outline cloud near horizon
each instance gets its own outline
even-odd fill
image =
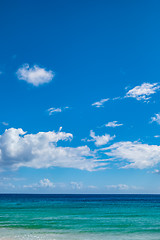
[[[115,128],[113,127],[123,126],[123,124],[119,123],[117,122],[119,121],[113,121],[111,122],[107,122],[109,123],[105,124],[105,127],[110,127]]]
[[[65,147],[57,146],[57,142],[60,146],[60,141],[70,141],[73,139],[73,135],[70,133],[61,132],[61,127],[59,132],[52,131],[46,132],[39,132],[36,134],[28,134],[20,128],[8,128],[0,137],[0,171],[11,169],[12,170],[16,170],[22,167],[27,167],[36,169],[54,167],[73,168],[90,171],[98,170],[107,164],[102,160],[98,159],[95,153],[87,146],[69,147]]]
[[[136,190],[141,189],[141,187],[134,186],[130,186],[126,184],[119,184],[115,185],[108,185],[105,187],[109,190],[117,190],[121,191]]]
[[[160,163],[160,146],[158,145],[154,145],[144,144],[140,142],[135,142],[127,141],[125,142],[117,142],[106,148],[100,149],[113,161],[122,163],[121,164],[121,168],[136,168],[140,169],[156,167],[155,166]]]
[[[133,142],[129,141],[123,142],[116,142],[108,147],[97,149],[93,151],[87,146],[69,147],[59,146],[63,141],[67,142],[73,140],[73,135],[70,133],[61,132],[62,128],[60,128],[58,132],[53,131],[45,132],[39,132],[36,134],[28,134],[20,128],[8,128],[0,137],[0,171],[11,170],[17,170],[21,167],[25,167],[38,169],[54,167],[69,168],[73,168],[82,170],[93,171],[104,169],[111,164],[115,166],[119,165],[120,168],[134,168],[141,169],[157,167],[160,162],[160,145],[154,145],[144,144],[140,142]],[[96,136],[92,130],[90,136],[91,134],[92,139],[88,141],[94,141],[96,146],[101,146],[106,144],[115,137],[107,134],[100,136]]]
[[[34,189],[39,188],[54,188],[55,186],[53,182],[52,182],[48,179],[45,178],[41,180],[37,183],[30,184],[28,185],[24,185],[23,188],[36,188]]]
[[[35,65],[32,67],[29,66],[29,64],[24,64],[23,66],[18,69],[16,73],[19,80],[23,80],[37,87],[42,84],[51,82],[55,75],[53,72],[54,71],[48,70],[50,71],[45,70],[45,68],[42,68],[37,65]]]

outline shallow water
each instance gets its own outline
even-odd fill
[[[53,240],[67,239],[74,240],[102,239],[113,240],[138,240],[145,239],[160,240],[160,195],[0,195],[0,239],[7,240],[23,239],[26,240],[38,239]]]

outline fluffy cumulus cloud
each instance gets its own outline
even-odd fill
[[[98,108],[103,107],[104,103],[108,101],[110,99],[108,98],[106,99],[102,99],[99,101],[92,104],[92,106],[94,106]]]
[[[41,188],[54,188],[55,186],[53,182],[48,179],[45,178],[41,180],[37,183],[35,183],[28,185],[24,185],[23,188],[36,188],[34,189]]]
[[[98,149],[93,151],[87,146],[70,147],[66,146],[68,142],[72,140],[73,136],[71,133],[61,132],[62,128],[60,128],[58,132],[53,131],[45,132],[39,132],[36,134],[28,134],[20,128],[8,128],[0,137],[0,171],[9,170],[16,170],[22,167],[28,167],[37,169],[53,167],[72,168],[83,170],[92,171],[103,169],[110,164],[124,168],[136,168],[140,169],[149,168],[156,168],[160,163],[160,145],[154,145],[144,144],[140,142],[134,142],[128,141],[115,143],[107,147]],[[106,144],[115,137],[107,134],[100,136],[96,136],[92,130],[90,134],[92,139],[88,141],[94,141],[96,146],[101,146]],[[43,179],[38,184],[41,186],[51,187],[53,183],[47,179]],[[63,141],[63,147],[61,145]],[[72,185],[77,185],[73,183]]]
[[[115,138],[115,136],[111,136],[108,134],[107,134],[100,136],[96,135],[98,136],[96,136],[94,131],[91,130],[90,133],[90,137],[93,139],[88,141],[94,141],[96,146],[101,146],[107,144],[107,143]]]
[[[96,170],[107,164],[95,157],[96,152],[95,154],[88,146],[70,147],[59,146],[62,141],[71,141],[74,136],[70,133],[61,132],[61,127],[59,132],[52,131],[46,132],[39,132],[36,134],[28,134],[21,129],[10,128],[3,133],[0,137],[0,170],[9,169],[15,170],[21,167],[27,167],[39,169],[40,168],[59,167],[70,168],[74,168],[91,171]]]
[[[154,117],[151,117],[151,122],[157,122],[160,126],[160,113],[157,114],[156,113]]]
[[[52,183],[49,179],[42,179],[44,180],[40,180],[40,186],[45,187],[52,187],[50,188],[54,187],[53,181]]]
[[[46,68],[42,68],[36,65],[35,65],[32,67],[29,66],[29,64],[26,64],[24,65],[18,69],[17,73],[16,73],[19,80],[23,80],[29,83],[35,85],[33,86],[37,86],[41,85],[45,83],[49,83],[53,78],[54,77],[54,73],[50,70],[48,71],[44,69]]]
[[[143,83],[142,85],[134,87],[135,88],[131,89],[127,92],[125,97],[132,98],[134,98],[138,100],[142,100],[146,101],[149,100],[151,95],[156,93],[159,90],[160,86],[158,83],[152,83],[154,84],[147,83]]]
[[[113,122],[108,122],[108,123],[104,125],[107,127],[112,127],[115,128],[113,127],[123,126],[123,124],[122,123],[118,123],[118,121],[111,121]]]
[[[118,161],[122,162],[122,167],[125,168],[137,168],[142,169],[147,168],[151,168],[155,166],[160,163],[160,146],[156,145],[151,145],[145,144],[138,142],[132,142],[128,141],[126,142],[119,142],[112,145],[106,148],[102,149],[108,157],[114,161]]]

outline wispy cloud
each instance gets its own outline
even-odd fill
[[[159,169],[155,169],[150,173],[159,174],[160,174],[160,170]]]
[[[124,95],[126,96],[121,96],[110,98],[102,99],[99,101],[93,103],[92,106],[99,108],[104,107],[104,103],[108,101],[122,100],[126,98],[134,98],[139,101],[142,100],[145,102],[148,102],[151,97],[151,95],[155,94],[160,88],[160,84],[158,83],[144,83],[138,86],[135,86],[135,87],[127,91],[128,92]],[[128,89],[128,88],[129,87],[125,88]]]
[[[155,135],[154,137],[156,138],[160,138],[160,135]]]
[[[66,109],[69,109],[68,105],[67,107],[59,108],[54,108],[52,107],[47,110],[49,114],[49,115],[53,115],[55,113],[61,112]]]
[[[45,178],[41,180],[37,183],[30,184],[28,185],[24,185],[23,188],[54,188],[55,186],[53,182],[46,178]]]
[[[150,99],[150,96],[156,93],[160,88],[160,87],[159,83],[152,83],[154,84],[147,83],[143,83],[142,85],[134,87],[134,88],[129,90],[126,94],[125,97],[128,98],[134,98],[138,100],[142,100],[146,101]]]
[[[120,184],[116,185],[107,185],[106,188],[109,189],[113,189],[124,190],[128,190],[129,188],[129,186],[125,184]]]
[[[151,124],[153,122],[157,122],[160,126],[160,113],[157,113],[157,115],[156,113],[154,117],[151,117]]]
[[[6,122],[2,122],[2,123],[4,126],[8,126],[10,124]]]
[[[0,186],[1,190],[4,189],[14,189],[15,187],[15,185],[14,184],[4,180],[2,181],[0,181]]]
[[[91,189],[97,189],[97,186],[93,185],[89,185],[88,188]]]
[[[50,70],[48,71],[44,69],[46,68],[42,68],[36,65],[32,66],[34,67],[29,67],[29,64],[26,64],[24,65],[18,69],[17,73],[16,73],[19,80],[23,80],[31,84],[32,84],[37,87],[37,86],[41,85],[45,83],[49,83],[53,78],[55,74]]]
[[[151,145],[145,144],[138,142],[134,142],[128,141],[126,142],[118,142],[106,148],[102,149],[107,156],[112,160],[117,161],[122,163],[122,167],[125,168],[137,168],[142,169],[146,168],[153,167],[160,163],[160,146],[156,145]]]
[[[108,98],[104,99],[100,99],[102,100],[96,102],[91,105],[94,106],[98,108],[103,107],[104,103],[108,101],[110,99]]]
[[[109,189],[113,189],[121,191],[136,190],[140,189],[139,190],[142,188],[140,187],[134,186],[130,186],[126,184],[118,184],[116,185],[107,185],[106,188]]]
[[[99,135],[96,136],[94,131],[91,130],[90,132],[90,136],[92,139],[88,141],[94,141],[96,146],[101,146],[107,144],[107,143],[115,138],[115,134],[114,136],[110,136],[109,134],[101,135],[103,136],[97,136]]]
[[[50,108],[47,110],[49,113],[49,115],[52,115],[53,113],[62,112],[62,109],[60,108]]]
[[[70,183],[73,190],[74,189],[79,189],[79,190],[83,188],[83,183],[81,182],[72,182]]]
[[[107,122],[109,123],[105,124],[105,127],[113,127],[114,128],[119,126],[123,126],[123,124],[122,123],[118,123],[118,121],[113,121],[111,122]]]

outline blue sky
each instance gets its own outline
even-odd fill
[[[160,26],[159,1],[62,1],[38,1],[0,1],[0,24],[1,28],[0,47],[0,125],[0,193],[35,193],[160,193],[160,188],[159,182],[160,148],[160,37],[159,30]]]

